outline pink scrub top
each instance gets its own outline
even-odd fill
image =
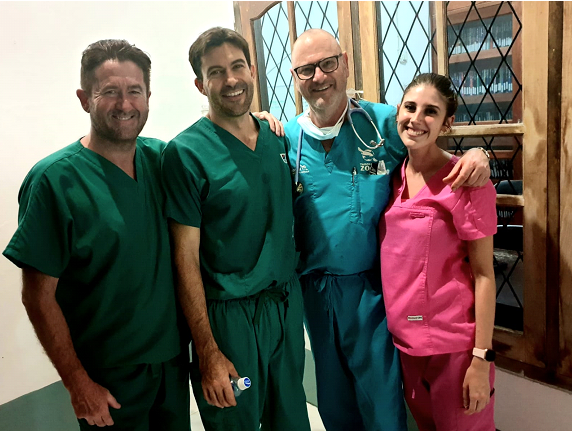
[[[450,186],[442,182],[459,159],[454,156],[445,166],[432,176],[424,187],[412,198],[403,201],[402,195],[406,181],[405,172],[406,160],[393,178],[393,199],[381,218],[379,228],[381,247],[380,251],[382,283],[388,326],[397,348],[411,356],[424,356],[457,352],[474,348],[475,333],[474,298],[474,282],[468,258],[468,241],[490,236],[496,233],[497,220],[496,211],[496,191],[491,182],[480,188],[462,187],[453,192]]]

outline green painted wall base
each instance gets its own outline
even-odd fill
[[[60,380],[42,389],[32,392],[0,406],[0,430],[5,431],[79,431],[79,426],[70,402],[70,396]]]

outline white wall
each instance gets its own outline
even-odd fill
[[[169,140],[201,116],[201,106],[208,102],[194,87],[194,76],[187,59],[189,46],[202,31],[217,25],[234,28],[233,1],[211,2],[137,2],[0,2],[0,143],[2,150],[0,157],[0,251],[5,248],[17,226],[17,194],[21,183],[28,171],[38,160],[85,135],[89,130],[89,116],[81,108],[74,91],[79,87],[80,57],[88,43],[107,38],[124,38],[150,54],[152,60],[150,116],[142,135]],[[4,257],[0,257],[0,405],[56,381],[58,377],[37,341],[20,300],[21,283],[19,270]]]

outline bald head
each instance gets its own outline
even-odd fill
[[[320,29],[311,29],[304,32],[296,41],[292,50],[292,67],[291,71],[295,84],[303,98],[307,101],[310,108],[310,117],[316,126],[323,127],[334,125],[340,117],[348,102],[346,94],[347,82],[349,75],[348,61],[347,54],[341,50],[340,45],[330,33]],[[301,66],[310,66],[309,70],[313,69],[313,77],[305,79],[300,79],[295,70]],[[321,68],[327,64],[326,71]],[[312,73],[306,73],[309,77]],[[322,63],[325,59],[327,63]]]
[[[321,29],[309,29],[300,35],[300,36],[295,42],[292,51],[292,67],[294,68],[309,63],[304,59],[309,55],[318,52],[327,52],[336,55],[342,52],[341,47],[333,35]]]

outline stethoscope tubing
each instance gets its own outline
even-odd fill
[[[348,100],[348,107],[346,117],[353,130],[354,134],[365,147],[372,150],[376,149],[384,145],[384,140],[381,136],[379,131],[369,114],[360,106],[358,102],[350,98]],[[357,132],[350,116],[354,113],[359,113],[365,116],[375,130],[379,140],[378,143],[372,141],[370,142],[375,145],[369,145],[364,142]],[[294,177],[294,182],[297,190],[300,194],[302,186],[299,181],[299,177],[302,149],[304,131],[301,127],[298,142],[296,164],[296,169]]]

